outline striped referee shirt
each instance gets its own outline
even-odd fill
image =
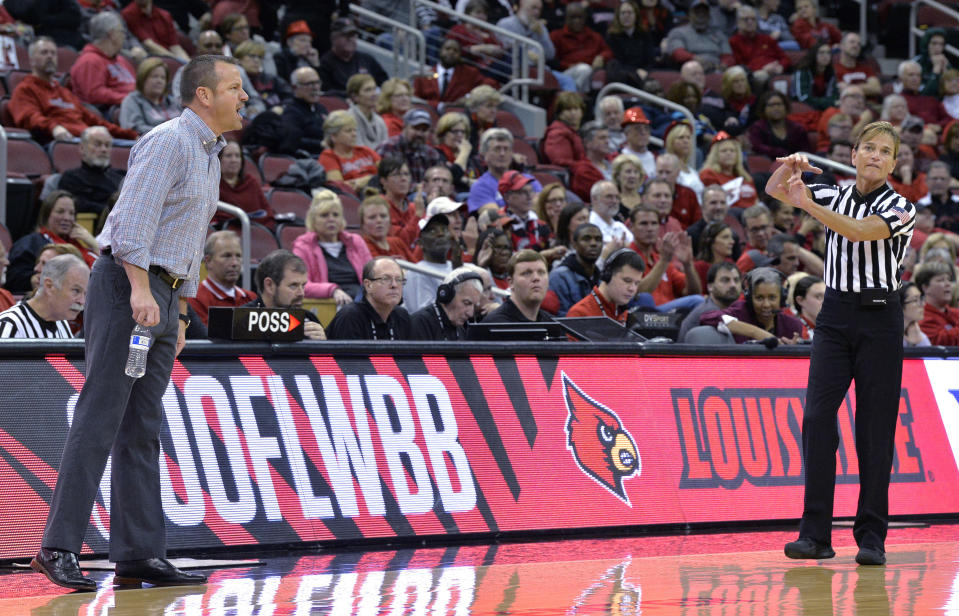
[[[843,187],[820,184],[808,185],[814,200],[817,204],[849,217],[861,220],[873,215],[879,216],[889,227],[890,237],[882,240],[855,242],[849,240],[832,229],[826,228],[826,253],[824,277],[826,285],[834,290],[857,293],[866,288],[881,288],[891,291],[897,290],[901,283],[902,263],[913,232],[916,211],[914,205],[885,184],[863,197],[854,185]]]
[[[64,320],[56,321],[49,321],[42,319],[25,301],[21,301],[5,311],[0,312],[0,338],[18,338],[23,339],[46,338],[51,339],[55,338],[66,339],[74,337],[68,321]]]

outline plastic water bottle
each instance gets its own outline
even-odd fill
[[[147,362],[148,353],[153,341],[153,335],[150,329],[137,323],[130,336],[129,352],[125,370],[126,375],[135,378],[140,378],[145,374]]]

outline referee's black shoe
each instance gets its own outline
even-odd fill
[[[886,561],[884,550],[880,548],[870,547],[861,547],[858,552],[855,559],[859,565],[884,565]]]
[[[787,543],[784,548],[784,552],[787,557],[794,559],[814,559],[819,560],[833,558],[835,554],[834,550],[828,545],[822,544],[811,539],[801,537],[796,541]]]

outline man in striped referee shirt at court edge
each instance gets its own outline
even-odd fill
[[[915,206],[890,188],[886,182],[896,163],[900,138],[891,124],[877,121],[866,126],[852,149],[852,161],[857,170],[856,185],[842,187],[820,184],[804,185],[801,172],[822,173],[800,153],[777,159],[783,164],[774,172],[767,185],[767,194],[807,211],[826,226],[825,295],[812,346],[803,423],[803,457],[805,469],[805,499],[798,540],[785,545],[786,556],[799,559],[821,559],[834,557],[831,540],[837,449],[839,441],[837,414],[851,381],[855,381],[855,436],[860,478],[860,495],[853,531],[859,550],[855,561],[863,566],[885,564],[884,544],[888,525],[888,492],[901,387],[903,318],[898,296],[903,260],[914,228]]]
[[[47,262],[41,272],[39,285],[36,293],[32,298],[21,301],[5,311],[0,312],[0,338],[73,338],[69,321],[75,319],[83,310],[90,271],[84,261],[72,255],[60,255]]]

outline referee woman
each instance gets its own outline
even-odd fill
[[[888,492],[901,387],[903,318],[897,291],[901,283],[901,265],[914,228],[915,206],[885,184],[896,162],[900,138],[890,123],[877,121],[865,127],[852,150],[852,161],[857,171],[856,184],[842,188],[823,184],[804,185],[801,172],[822,173],[800,153],[777,159],[783,164],[773,173],[766,188],[768,195],[807,211],[826,226],[825,294],[813,341],[802,430],[805,477],[804,508],[797,541],[786,544],[784,553],[791,558],[825,559],[836,555],[830,545],[838,442],[837,414],[851,381],[855,381],[855,436],[860,478],[860,494],[853,533],[859,548],[856,560],[860,565],[881,565],[885,563],[884,545],[888,527]]]

